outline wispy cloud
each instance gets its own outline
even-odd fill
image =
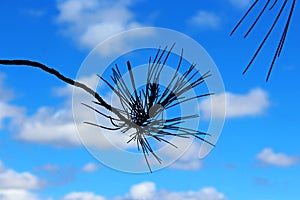
[[[121,196],[110,198],[106,198],[106,197],[89,192],[73,192],[66,195],[61,200],[76,200],[80,199],[97,200],[141,200],[139,199],[148,200],[158,200],[163,199],[163,200],[186,199],[209,200],[227,200],[224,194],[221,193],[212,187],[206,187],[201,189],[197,191],[189,191],[177,192],[165,190],[156,190],[156,184],[152,182],[143,182],[132,186],[127,194]]]
[[[35,194],[29,191],[21,189],[4,189],[6,190],[0,189],[0,199],[3,200],[18,200],[39,200],[38,196]]]
[[[47,14],[45,10],[33,9],[27,9],[23,11],[24,13],[33,17],[34,17],[38,18],[43,16]]]
[[[12,169],[8,168],[0,161],[0,199],[3,200],[12,200],[19,199],[38,200],[38,197],[29,190],[34,190],[39,189],[45,185],[45,181],[40,180],[37,176],[34,175],[29,172],[18,172]]]
[[[211,11],[210,11],[201,10],[197,12],[195,16],[194,16],[190,19],[189,19],[188,23],[194,26],[194,27],[198,27],[204,29],[218,29],[221,25],[221,21],[222,23],[221,17],[220,17],[215,13]]]
[[[60,147],[64,147],[77,146],[81,144],[80,140],[76,133],[77,132],[76,127],[72,119],[72,112],[67,109],[61,108],[63,109],[56,110],[50,107],[41,107],[34,115],[29,117],[25,117],[23,121],[18,124],[19,129],[17,134],[15,134],[15,138],[21,140],[34,143],[45,144],[49,144],[53,146]]]
[[[153,199],[155,195],[156,189],[156,185],[152,182],[142,182],[142,183],[135,185],[132,186],[130,190],[129,196],[133,199]]]
[[[254,178],[253,176],[253,181],[255,185],[264,186],[270,186],[270,184],[269,180],[264,178],[255,176]]]
[[[20,107],[12,105],[9,104],[5,102],[1,102],[1,99],[0,101],[0,129],[4,128],[3,127],[3,120],[6,119],[13,119],[15,121],[21,121],[21,118],[24,113],[24,109]]]
[[[95,112],[94,112],[80,103],[84,102],[92,105],[92,98],[91,100],[86,96],[87,94],[80,90],[72,96],[73,88],[67,85],[66,87],[59,89],[58,93],[66,98],[66,101],[64,105],[59,107],[41,107],[31,116],[24,116],[22,121],[19,122],[18,127],[18,133],[14,135],[17,139],[33,143],[44,144],[56,147],[73,147],[82,146],[84,140],[84,145],[91,147],[95,147],[99,149],[111,149],[115,147],[115,145],[121,148],[129,148],[133,146],[127,144],[128,136],[115,131],[104,130],[84,123],[86,121],[93,122],[109,127],[111,126],[110,121],[102,118],[98,120],[95,116]],[[80,79],[79,81],[87,84],[88,85],[97,85],[99,79],[94,74],[93,76]],[[79,104],[76,111],[78,114],[75,123],[74,119],[72,105],[72,98],[77,99]],[[109,140],[105,137],[109,134]],[[106,98],[108,103],[107,97]]]
[[[62,30],[64,33],[71,37],[83,47],[88,48],[93,48],[102,41],[115,34],[136,27],[140,27],[139,23],[135,20],[134,14],[129,8],[132,3],[132,0],[119,0],[115,1],[103,0],[105,1],[87,0],[84,1],[80,0],[62,0],[64,1],[59,1],[58,6],[59,14],[57,18],[57,22],[61,24]]]
[[[43,186],[43,184],[41,180],[39,178],[32,174],[28,172],[22,172],[20,173],[8,168],[4,166],[4,165],[0,160],[0,188],[3,189],[38,189]]]
[[[82,200],[80,199],[84,200],[82,199],[91,200],[105,200],[105,198],[101,196],[95,194],[91,192],[72,192],[64,196],[61,200]]]
[[[263,163],[263,164],[276,166],[281,167],[288,167],[297,164],[298,160],[299,159],[295,156],[291,156],[281,153],[275,153],[272,148],[264,148],[256,157],[257,159]]]
[[[203,113],[204,117],[209,118],[211,114],[211,104],[212,102],[215,108],[213,115],[217,117],[220,116],[221,118],[224,114],[224,110],[223,105],[225,105],[226,115],[227,118],[233,118],[249,116],[255,116],[263,114],[269,106],[270,102],[267,93],[263,90],[259,88],[255,88],[257,89],[252,89],[249,93],[243,94],[236,94],[229,92],[224,93],[219,95],[212,95],[211,99],[206,99],[199,103],[199,110]]]
[[[237,8],[241,9],[245,8],[250,5],[251,1],[252,0],[228,0],[231,5]]]
[[[0,95],[1,93],[0,97],[0,101],[5,101],[5,102],[13,99],[15,95],[13,91],[12,90],[7,88],[4,83],[5,83],[6,75],[2,73],[0,73]]]
[[[15,121],[20,121],[22,117],[24,114],[25,109],[21,107],[15,106],[11,104],[10,103],[11,100],[13,100],[15,95],[13,91],[5,86],[4,83],[5,79],[5,75],[1,73],[0,74],[0,129],[4,128],[3,127],[3,120],[6,119],[11,119]]]
[[[64,185],[71,182],[74,182],[75,179],[77,174],[82,170],[77,168],[73,166],[62,166],[54,164],[44,164],[46,165],[39,166],[34,168],[34,171],[38,173],[43,175],[43,177],[47,177],[47,180],[46,187],[50,187]]]
[[[90,162],[86,164],[82,167],[82,171],[84,172],[91,173],[97,171],[99,168],[99,164],[97,165],[96,163]]]
[[[78,132],[77,128],[80,129],[80,133],[85,133],[84,138],[85,145],[91,147],[96,147],[101,149],[114,148],[113,144],[119,144],[120,147],[130,147],[130,145],[126,145],[127,139],[126,141],[127,136],[118,134],[114,132],[109,131],[105,131],[96,127],[89,125],[81,123],[77,127],[72,117],[72,112],[71,107],[63,108],[56,110],[52,108],[43,107],[39,109],[37,113],[30,117],[27,117],[23,122],[19,124],[19,133],[15,134],[15,138],[21,140],[33,143],[43,144],[62,148],[75,147],[83,145]],[[84,113],[90,114],[93,112],[82,106],[82,112],[83,116],[82,121],[84,121]],[[106,139],[105,133],[111,135],[110,142]],[[97,123],[105,126],[106,125],[111,126],[105,121]]]
[[[202,166],[202,161],[199,157],[200,147],[200,143],[198,142],[193,142],[190,146],[186,146],[186,143],[189,143],[183,139],[180,141],[176,141],[177,148],[171,147],[165,148],[161,153],[171,159],[176,161],[169,166],[169,167],[174,169],[183,170],[197,170],[201,168]],[[184,152],[183,154],[181,153]]]
[[[62,198],[60,199],[63,200],[103,200],[107,199],[103,197],[95,194],[91,192],[72,192],[66,195]]]
[[[212,187],[206,187],[201,189],[197,191],[188,191],[178,192],[163,190],[157,191],[156,189],[156,185],[152,182],[144,182],[139,184],[131,186],[130,193],[124,196],[126,197],[120,200],[131,199],[146,199],[157,200],[162,199],[166,200],[181,199],[188,199],[207,200],[225,200],[227,199],[224,194],[221,193],[214,188]]]
[[[61,168],[57,165],[51,164],[48,164],[38,167],[35,168],[35,171],[40,172],[46,172],[52,174],[53,174],[57,173],[60,169]]]

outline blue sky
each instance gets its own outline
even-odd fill
[[[262,37],[263,31],[263,23],[246,41],[241,38],[247,27],[243,25],[233,37],[229,37],[229,33],[250,4],[248,0],[212,0],[208,2],[192,1],[167,1],[123,0],[105,1],[88,0],[26,1],[17,0],[1,3],[0,12],[1,35],[0,40],[0,59],[27,59],[39,61],[57,69],[66,76],[75,78],[82,62],[94,46],[111,35],[136,27],[152,26],[168,28],[184,33],[201,44],[214,60],[223,78],[227,97],[227,116],[221,136],[214,150],[203,160],[198,160],[198,149],[193,146],[186,155],[170,166],[152,173],[138,174],[124,173],[105,166],[93,157],[79,141],[72,117],[70,87],[40,70],[23,67],[0,67],[0,199],[53,200],[152,199],[247,200],[267,200],[298,199],[300,182],[299,166],[298,129],[300,108],[298,101],[300,97],[298,46],[299,42],[299,26],[295,26],[300,11],[297,7],[284,49],[274,69],[269,82],[265,83],[269,61],[272,57],[272,46],[280,35],[276,32],[256,62],[243,77],[242,72]]]

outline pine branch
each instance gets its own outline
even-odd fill
[[[97,101],[92,101],[97,105],[103,107],[118,117],[115,117],[105,114],[97,108],[83,103],[84,106],[105,118],[111,121],[112,128],[91,122],[83,122],[86,124],[110,131],[119,131],[125,133],[132,129],[133,133],[129,137],[128,143],[135,142],[139,151],[142,151],[146,163],[151,173],[151,169],[148,157],[153,156],[160,164],[162,161],[151,146],[149,138],[152,138],[159,142],[163,142],[176,148],[178,147],[165,137],[173,137],[188,138],[193,137],[205,142],[213,146],[214,145],[202,137],[210,134],[183,126],[184,122],[200,117],[194,113],[184,116],[172,116],[166,119],[163,118],[165,112],[187,102],[211,95],[211,93],[206,93],[189,97],[187,92],[194,89],[205,81],[205,79],[211,76],[209,71],[201,75],[195,67],[197,64],[192,64],[183,71],[181,76],[179,70],[181,67],[183,56],[183,49],[179,61],[176,70],[166,88],[160,84],[161,75],[166,65],[168,59],[175,44],[168,51],[166,46],[163,50],[159,49],[152,63],[150,56],[147,75],[147,83],[142,87],[137,87],[135,79],[135,75],[130,60],[126,63],[130,78],[129,84],[124,81],[118,65],[112,68],[112,75],[110,76],[112,83],[99,75],[99,77],[118,97],[122,108],[117,108],[113,107],[104,101],[104,99],[95,91],[83,83],[74,80],[63,75],[58,71],[41,63],[28,60],[0,60],[0,65],[17,66],[24,66],[38,68],[56,77],[62,81],[85,91],[94,97]]]

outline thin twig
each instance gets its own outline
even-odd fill
[[[39,62],[27,60],[20,60],[16,59],[18,60],[0,60],[0,64],[2,65],[11,66],[25,66],[30,67],[39,68],[44,71],[55,76],[59,79],[66,83],[82,89],[93,96],[98,101],[99,105],[103,106],[103,107],[117,115],[120,119],[126,122],[127,121],[129,121],[119,113],[118,110],[107,103],[104,100],[98,93],[90,88],[86,85],[80,82],[71,79],[63,75],[59,72],[58,71],[43,64]]]

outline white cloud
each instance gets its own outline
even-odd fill
[[[72,111],[71,107],[67,107],[67,109],[61,108],[57,110],[53,110],[53,108],[40,108],[36,114],[30,117],[26,118],[23,122],[19,124],[19,133],[15,137],[18,139],[29,142],[41,144],[45,144],[57,147],[72,147],[81,146],[82,142],[78,134],[78,127],[80,135],[84,142],[85,146],[96,147],[102,149],[112,148],[114,144],[120,147],[131,147],[126,144],[128,137],[127,135],[105,130],[82,123],[78,124],[77,129],[75,123],[72,117]],[[84,117],[85,113],[95,113],[82,105],[82,109],[82,121],[85,121]],[[104,125],[111,126],[109,122],[103,121],[103,124],[100,120],[99,124]],[[105,138],[105,134],[110,134],[109,143]]]
[[[221,21],[221,19],[216,13],[202,10],[201,10],[197,12],[197,14],[190,19],[189,23],[195,26],[197,26],[201,28],[207,28],[216,29],[220,27],[222,19]]]
[[[24,112],[24,109],[16,106],[11,105],[5,102],[1,102],[1,99],[0,102],[0,129],[4,128],[3,127],[3,120],[6,119],[13,119],[15,121],[21,121],[21,118]]]
[[[211,114],[211,101],[215,107],[214,116],[218,117],[222,117],[223,115],[224,108],[218,105],[224,105],[224,100],[226,100],[226,118],[232,118],[250,116],[255,116],[263,114],[270,104],[267,93],[263,90],[259,88],[255,88],[257,89],[252,89],[249,93],[245,94],[235,94],[228,92],[218,95],[212,95],[211,99],[206,99],[199,103],[199,110],[203,113],[204,117],[209,118]]]
[[[57,173],[60,169],[61,168],[57,165],[49,164],[44,165],[39,167],[36,167],[34,170],[38,172],[46,172],[51,174],[52,175]]]
[[[211,187],[206,187],[201,189],[197,191],[193,191],[191,190],[189,191],[177,192],[165,190],[161,190],[157,191],[155,183],[151,182],[143,182],[138,184],[131,187],[130,192],[128,195],[123,196],[123,198],[119,198],[118,200],[128,199],[133,200],[137,199],[150,200],[161,200],[159,199],[168,200],[183,200],[181,199],[188,200],[227,200],[227,199],[224,194],[218,192],[215,188]]]
[[[175,144],[179,147],[177,149],[171,146],[162,151],[163,156],[166,156],[170,158],[174,158],[171,160],[177,160],[169,166],[170,168],[182,170],[197,170],[201,168],[202,164],[202,160],[200,158],[199,160],[200,143],[198,142],[194,142],[188,147],[182,156],[177,159],[177,157],[182,153],[178,153],[184,151],[185,149],[180,148],[180,146],[186,146],[183,144],[179,144],[185,142],[187,142],[183,139],[179,141]]]
[[[3,84],[5,81],[6,75],[1,73],[0,74],[0,99],[1,101],[5,101],[5,102],[10,100],[13,99],[14,95],[15,96],[12,90],[6,88],[4,84]]]
[[[6,119],[12,119],[15,121],[20,121],[24,113],[24,109],[20,107],[14,106],[8,102],[14,98],[14,94],[12,90],[8,89],[4,86],[5,75],[0,73],[0,131],[3,127],[3,120]]]
[[[143,199],[153,199],[154,196],[156,191],[156,187],[154,183],[152,182],[145,182],[135,185],[133,185],[130,190],[130,195],[129,195],[132,199],[136,200]]]
[[[97,171],[99,169],[99,165],[98,165],[94,163],[90,162],[91,163],[87,163],[87,164],[83,166],[82,171],[89,173],[91,173]]]
[[[55,146],[61,147],[72,146],[80,145],[81,143],[79,138],[76,133],[77,131],[74,123],[72,117],[72,111],[69,111],[70,108],[64,109],[63,108],[56,110],[52,108],[46,107],[41,107],[37,112],[37,113],[30,117],[25,118],[19,125],[19,133],[15,137],[18,139],[31,142],[43,144],[51,144]]]
[[[81,90],[77,90],[76,95],[77,102],[79,103],[75,112],[79,113],[74,121],[72,106],[72,94],[73,88],[69,86],[66,86],[58,90],[58,95],[65,95],[66,99],[66,104],[59,108],[43,107],[39,108],[36,113],[29,117],[25,117],[18,125],[18,133],[14,136],[18,139],[29,142],[41,144],[45,144],[57,147],[72,147],[81,146],[83,141],[86,146],[99,148],[100,149],[109,149],[117,147],[122,148],[128,148],[133,147],[133,143],[128,146],[127,142],[129,138],[126,134],[121,134],[116,131],[105,130],[83,123],[84,121],[95,122],[95,112],[86,107],[81,104],[82,102],[93,105],[85,92]],[[98,80],[98,78],[94,76],[78,80],[88,85],[92,85],[96,84],[95,79]],[[110,127],[111,125],[109,121],[102,116],[96,123]],[[110,137],[107,139],[107,134]]]
[[[28,172],[16,172],[15,170],[8,168],[3,164],[0,159],[0,199],[3,200],[38,200],[37,196],[28,190],[34,189],[38,189],[44,186],[44,182],[34,175]],[[24,115],[25,109],[16,106],[10,105],[9,101],[13,99],[15,95],[12,90],[6,88],[3,83],[4,83],[5,75],[0,73],[0,129],[3,128],[3,120],[8,119],[12,120],[12,123],[17,123],[21,121]]]
[[[61,200],[162,200],[160,199],[167,200],[224,200],[228,200],[225,195],[218,191],[212,187],[205,187],[199,190],[195,191],[189,190],[191,191],[183,191],[179,192],[164,190],[157,190],[155,183],[151,182],[142,182],[131,187],[128,193],[121,196],[111,197],[113,198],[108,198],[89,192],[72,192],[64,196]]]
[[[117,33],[121,32],[125,30],[122,24],[114,22],[115,23],[104,22],[103,23],[94,25],[87,28],[86,32],[80,37],[80,40],[81,44],[84,44],[90,47],[95,47],[97,44],[111,36]]]
[[[241,9],[245,8],[249,6],[251,2],[251,0],[229,0],[229,3],[238,8]]]
[[[289,156],[282,153],[276,153],[270,148],[265,148],[257,155],[257,159],[264,163],[264,164],[277,166],[282,167],[286,167],[294,165],[298,162],[298,158],[294,156]]]
[[[102,1],[90,0],[64,0],[58,2],[59,15],[57,18],[57,20],[62,26],[65,33],[73,38],[73,39],[78,40],[79,44],[84,47],[91,48],[95,47],[100,42],[109,37],[117,33],[127,30],[131,28],[140,26],[138,22],[134,18],[134,14],[130,11],[129,7],[133,2],[130,0],[117,0],[113,1],[107,0]]]
[[[44,186],[44,182],[34,175],[28,172],[16,172],[15,170],[7,168],[0,160],[0,199],[3,200],[16,200],[14,199],[23,200],[38,200],[38,197],[30,191],[29,190],[35,189],[39,189]]]
[[[38,189],[42,187],[43,187],[43,183],[39,178],[32,174],[28,172],[24,172],[20,173],[13,170],[5,167],[1,161],[0,162],[0,189]]]
[[[38,200],[39,198],[34,194],[26,190],[20,189],[4,189],[6,190],[0,189],[0,199],[3,200]]]
[[[105,200],[105,198],[101,196],[95,195],[94,193],[90,192],[74,192],[70,193],[64,196],[61,200]]]
[[[227,199],[224,194],[221,193],[216,190],[215,188],[211,187],[206,187],[198,191],[194,191],[178,192],[161,191],[154,199],[157,200],[161,199],[168,200],[183,200],[181,199],[188,200],[227,200]]]

